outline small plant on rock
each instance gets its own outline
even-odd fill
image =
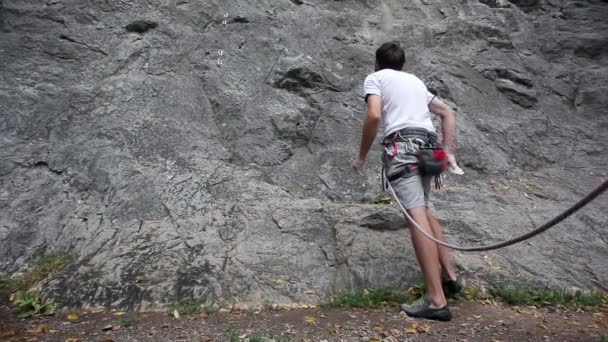
[[[7,289],[13,291],[19,291],[17,290],[26,291],[31,287],[55,273],[61,270],[70,262],[71,258],[69,255],[61,252],[54,252],[42,256],[37,259],[31,269],[19,276],[14,278],[0,277],[0,289]]]
[[[231,328],[228,328],[225,334],[226,340],[227,338],[227,342],[238,342],[240,341],[239,332],[233,327],[229,327]]]
[[[193,302],[184,302],[174,307],[174,310],[178,311],[179,314],[184,316],[197,315],[201,314],[201,305],[197,303]]]
[[[127,317],[129,318],[125,318],[120,321],[120,325],[123,327],[130,327],[138,324],[139,322],[140,321],[136,318],[132,317]]]
[[[34,291],[19,291],[15,294],[13,302],[17,308],[17,316],[20,318],[27,318],[39,315],[52,315],[55,309],[55,305],[52,300],[46,298],[38,292]]]

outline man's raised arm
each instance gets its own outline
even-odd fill
[[[429,104],[429,108],[431,112],[435,114],[440,116],[441,120],[441,125],[443,140],[442,144],[447,153],[452,155],[455,151],[456,147],[456,138],[455,115],[453,111],[443,102],[436,97],[435,96]]]

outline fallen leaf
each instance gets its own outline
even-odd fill
[[[14,330],[8,330],[6,331],[0,331],[0,338],[8,338],[16,336],[16,334]]]
[[[418,332],[417,327],[416,325],[412,325],[412,326],[406,328],[405,331],[406,333],[411,334],[417,334]]]
[[[315,323],[315,317],[313,316],[306,316],[305,318],[305,322],[310,324]]]
[[[113,314],[116,316],[122,316],[126,314],[126,312],[125,312],[120,311]]]
[[[490,299],[486,299],[480,302],[483,304],[486,305],[497,305],[496,301],[492,300],[494,299],[488,298]]]
[[[480,315],[473,315],[474,318],[479,319],[483,316]]]
[[[316,294],[316,290],[312,289],[308,290],[307,289],[304,293],[308,295],[314,295]]]
[[[373,327],[372,331],[376,332],[377,333],[382,333],[383,331],[383,327],[381,326],[376,326],[374,327]]]
[[[418,325],[416,329],[417,329],[418,333],[426,333],[430,332],[431,328],[431,326],[427,324],[422,324]]]
[[[114,340],[110,338],[106,338],[106,339],[99,340],[98,342],[114,342]]]
[[[274,280],[275,284],[280,285],[284,283],[285,282],[282,278],[278,278]]]
[[[79,315],[74,313],[71,313],[67,315],[67,319],[70,320],[77,320],[79,319]]]
[[[113,326],[112,328],[112,325],[107,325],[103,327],[102,330],[103,331],[107,331],[112,330]]]
[[[35,329],[30,332],[33,334],[41,334],[41,333],[49,331],[49,326],[46,324],[41,324]]]
[[[15,298],[16,293],[12,293],[11,295],[10,293],[9,300],[9,301],[13,302]]]
[[[64,341],[67,342],[79,342],[81,341],[77,338],[69,337],[71,338],[68,338]]]

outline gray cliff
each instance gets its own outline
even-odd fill
[[[407,54],[406,70],[418,75],[456,110],[459,142],[457,157],[466,175],[447,177],[445,188],[434,194],[435,206],[452,242],[469,245],[495,242],[526,231],[561,212],[608,176],[608,3],[604,1],[514,0],[445,1],[415,0],[224,0],[0,0],[0,274],[22,272],[37,255],[59,250],[74,256],[68,267],[43,283],[43,289],[63,305],[105,305],[120,308],[144,308],[173,303],[182,299],[199,299],[206,303],[272,303],[315,302],[342,289],[405,288],[421,277],[398,206],[373,203],[381,196],[379,148],[376,144],[364,176],[355,176],[349,165],[357,153],[363,116],[362,81],[373,69],[374,49],[385,40],[399,39]],[[454,259],[464,277],[479,280],[608,290],[608,199],[606,194],[556,228],[525,243],[490,253],[454,253]]]

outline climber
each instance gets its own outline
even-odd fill
[[[376,51],[375,72],[367,76],[364,82],[364,93],[367,106],[367,114],[363,126],[359,157],[351,163],[353,168],[359,175],[364,166],[370,149],[375,139],[379,123],[382,118],[383,125],[383,180],[385,175],[397,194],[399,200],[413,219],[428,233],[440,240],[445,241],[442,227],[431,211],[432,207],[429,197],[432,176],[422,172],[418,153],[425,147],[439,147],[438,139],[431,117],[431,112],[441,117],[442,143],[445,152],[444,163],[458,170],[453,153],[455,144],[455,116],[450,108],[430,92],[419,78],[402,70],[405,63],[405,53],[398,42],[389,42],[381,45]],[[424,276],[425,286],[425,297],[411,305],[401,304],[401,309],[410,316],[438,320],[449,321],[452,317],[444,294],[454,294],[463,289],[450,262],[448,250],[426,238],[409,223],[411,238],[419,265]]]

